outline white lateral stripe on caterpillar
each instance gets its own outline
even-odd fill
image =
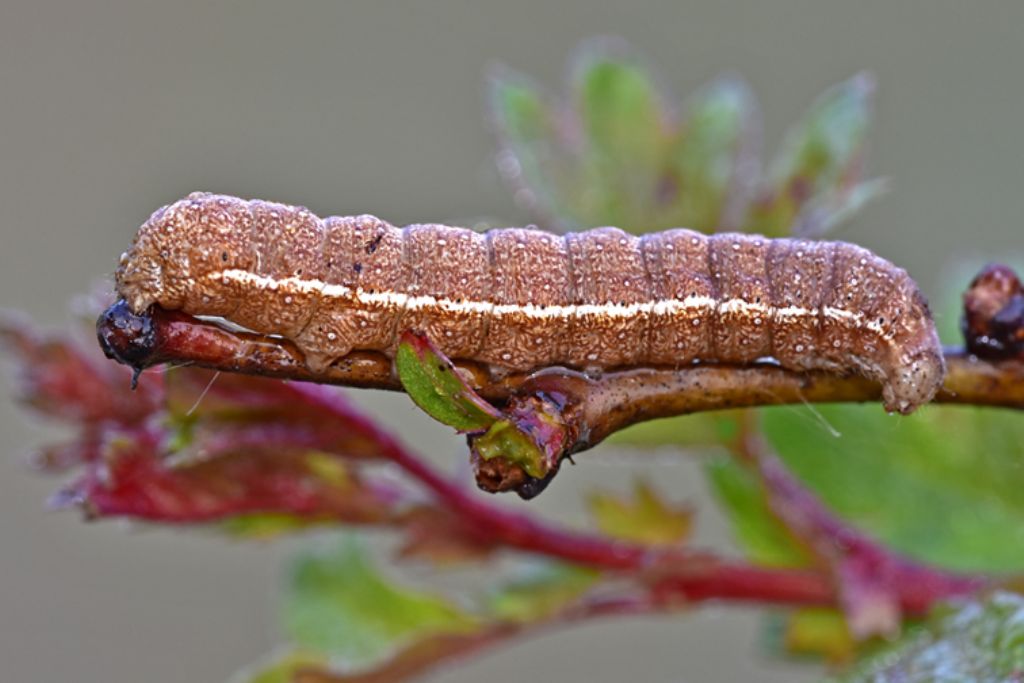
[[[348,299],[358,304],[393,306],[408,310],[438,309],[454,313],[480,313],[500,316],[514,314],[540,319],[598,315],[616,318],[630,318],[640,314],[669,315],[701,311],[723,313],[735,312],[779,319],[810,318],[820,315],[817,310],[794,306],[780,308],[736,298],[721,302],[707,296],[688,296],[682,299],[672,299],[624,304],[568,304],[540,306],[532,304],[496,304],[484,301],[456,300],[425,295],[412,295],[402,292],[387,291],[371,292],[342,285],[325,283],[317,279],[306,279],[294,276],[279,279],[252,273],[241,269],[230,269],[207,274],[208,279],[242,284],[273,290],[293,291],[304,294],[316,294],[331,299]],[[885,329],[873,320],[865,322],[863,313],[826,306],[821,312],[824,317],[856,327],[865,327],[881,336],[885,336]]]

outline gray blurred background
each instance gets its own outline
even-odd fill
[[[483,115],[482,76],[487,65],[502,61],[554,88],[563,86],[565,58],[580,39],[597,34],[618,34],[642,49],[680,96],[726,69],[743,74],[761,99],[769,152],[784,129],[823,88],[866,67],[880,80],[869,164],[871,172],[891,178],[893,190],[841,233],[907,267],[930,295],[938,296],[946,270],[957,256],[998,257],[1019,248],[1024,176],[1024,4],[1017,2],[611,2],[241,2],[50,2],[3,0],[0,18],[0,306],[23,309],[48,326],[66,325],[68,298],[109,273],[134,231],[153,209],[196,188],[303,204],[322,214],[372,212],[392,222],[496,220],[510,224],[526,221],[493,170],[494,144]],[[54,431],[29,420],[10,402],[10,374],[5,372],[0,400],[0,679],[6,681],[219,682],[278,642],[275,607],[284,558],[296,542],[263,545],[226,542],[212,535],[104,523],[85,526],[74,512],[46,512],[43,501],[59,484],[27,469],[21,456]],[[709,608],[694,616],[600,624],[509,647],[434,678],[438,681],[778,681],[813,680],[819,670],[767,659],[758,616],[743,609]],[[635,472],[655,473],[667,494],[708,505],[693,462],[664,455],[623,455],[604,450],[585,457],[533,505],[570,523],[583,520],[577,494],[589,485],[626,486]],[[403,396],[358,395],[423,449],[453,463],[463,458],[459,443],[415,413]],[[724,523],[710,511],[701,517],[701,542],[728,543]]]

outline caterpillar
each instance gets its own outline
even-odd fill
[[[207,193],[195,193],[156,211],[139,230],[131,247],[122,255],[115,276],[117,292],[137,314],[153,305],[201,316],[219,316],[242,327],[291,340],[303,353],[310,371],[317,372],[354,350],[376,350],[393,356],[400,332],[409,328],[425,333],[451,358],[478,361],[500,371],[529,371],[557,364],[590,371],[635,366],[684,366],[698,361],[743,364],[769,359],[790,370],[853,373],[881,382],[886,409],[907,413],[934,397],[944,377],[943,355],[926,301],[906,271],[854,244],[673,229],[637,237],[612,227],[562,235],[521,228],[494,229],[484,233],[445,225],[420,224],[397,228],[371,215],[319,218],[305,208]]]

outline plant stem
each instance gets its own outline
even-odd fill
[[[527,515],[506,509],[481,498],[474,492],[447,479],[399,442],[395,437],[366,420],[353,420],[352,409],[338,394],[312,384],[297,389],[310,401],[364,432],[363,436],[377,440],[382,457],[394,463],[433,494],[438,501],[476,529],[483,537],[503,546],[597,569],[630,572],[636,580],[649,580],[655,593],[665,599],[672,597],[690,602],[717,600],[788,605],[836,605],[838,598],[837,588],[827,569],[813,570],[759,567],[724,560],[711,553],[674,547],[658,548],[552,526]],[[921,614],[937,599],[957,592],[960,583],[917,585],[907,583],[896,587],[901,605],[908,613]]]
[[[679,368],[640,368],[606,373],[588,385],[581,412],[591,425],[589,443],[594,444],[613,432],[643,420],[720,409],[801,403],[878,401],[881,385],[858,376],[839,376],[822,372],[797,373],[768,363],[737,366],[710,363]],[[327,384],[400,390],[402,386],[393,372],[391,359],[376,352],[355,352],[336,362],[321,374],[313,374],[305,366],[297,349],[287,340],[235,331],[177,312],[154,308],[146,319],[150,336],[147,353],[140,357],[137,346],[140,340],[124,338],[125,330],[107,328],[108,312],[98,323],[108,354],[126,363],[118,348],[132,346],[135,354],[130,362],[140,369],[163,363],[186,363],[210,369]],[[947,376],[935,402],[1024,408],[1024,362],[1014,359],[994,361],[980,359],[959,348],[945,349]],[[500,403],[529,388],[532,376],[520,373],[494,380],[480,364],[455,360],[455,364],[474,390],[489,400]]]

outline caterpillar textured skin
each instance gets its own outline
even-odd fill
[[[886,408],[906,413],[931,399],[940,386],[945,372],[941,349],[926,301],[906,272],[857,245],[732,234],[705,235],[682,228],[636,237],[612,227],[561,236],[535,230],[511,228],[480,233],[442,225],[392,226],[373,216],[319,218],[304,208],[196,192],[154,213],[140,230],[116,272],[117,291],[137,314],[154,304],[196,315],[219,316],[249,329],[294,340],[315,372],[353,350],[376,350],[393,355],[399,333],[409,328],[428,334],[448,356],[521,372],[559,364],[588,370],[637,366],[683,366],[696,361],[744,364],[770,357],[787,369],[853,372],[881,382]]]

